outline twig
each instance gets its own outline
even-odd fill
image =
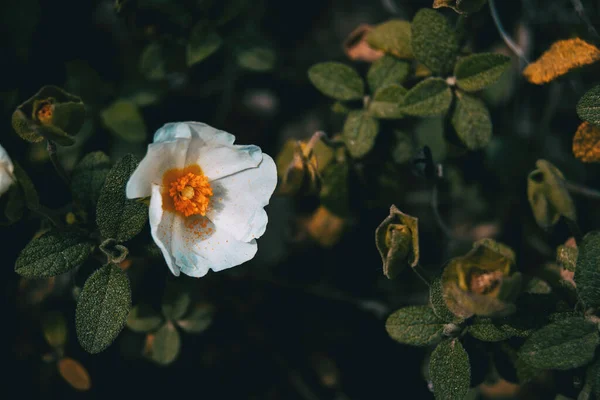
[[[57,173],[69,187],[70,183],[70,180],[66,172],[58,159],[56,144],[48,139],[47,144],[47,150],[53,165]]]
[[[580,185],[576,183],[568,181],[565,181],[564,184],[565,188],[570,192],[576,194],[596,200],[600,200],[600,191]]]
[[[586,25],[590,34],[594,36],[595,38],[600,40],[600,36],[597,31],[592,24],[586,13],[584,8],[583,5],[580,0],[571,0],[571,2],[575,10],[579,17]]]
[[[494,0],[489,0],[488,2],[491,14],[497,29],[502,38],[508,47],[526,64],[530,63],[526,57],[522,50],[512,39],[506,32],[503,27],[499,17],[497,11]]]

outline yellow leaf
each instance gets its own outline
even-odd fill
[[[332,213],[327,208],[320,206],[311,217],[307,225],[307,230],[310,236],[323,247],[333,247],[341,238],[346,226],[346,221]]]
[[[573,140],[573,144],[572,148],[574,156],[582,161],[587,163],[596,162],[600,162],[600,127],[595,126],[587,122],[583,122],[578,128]]]
[[[69,358],[62,358],[58,363],[58,368],[61,376],[74,388],[81,391],[88,391],[91,387],[91,380],[87,370],[77,361],[73,359]]]
[[[543,84],[551,81],[575,68],[593,63],[600,59],[600,50],[596,47],[578,38],[556,41],[538,60],[528,66],[523,72],[528,81],[535,84]]]
[[[384,52],[373,48],[367,43],[366,36],[372,29],[371,25],[364,24],[360,24],[347,38],[343,44],[344,50],[347,56],[351,59],[360,61],[373,62],[384,56]]]

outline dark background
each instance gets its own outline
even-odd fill
[[[39,220],[32,217],[15,226],[1,229],[2,273],[4,351],[2,381],[13,386],[18,397],[39,398],[192,396],[200,398],[340,400],[431,397],[421,370],[427,350],[397,344],[389,338],[383,325],[388,314],[403,305],[427,303],[427,287],[408,271],[392,282],[381,274],[381,261],[374,245],[374,230],[388,213],[391,202],[420,219],[422,262],[433,276],[447,259],[465,249],[444,237],[434,220],[426,196],[428,186],[403,169],[402,196],[372,195],[377,201],[356,208],[351,230],[332,248],[322,248],[309,239],[302,222],[317,205],[314,199],[273,198],[268,208],[270,225],[254,260],[238,268],[190,281],[200,299],[216,305],[214,324],[200,336],[182,334],[182,352],[170,367],[159,367],[139,357],[143,336],[125,329],[111,347],[97,355],[86,355],[75,339],[72,285],[83,285],[87,265],[81,275],[57,278],[53,291],[40,304],[33,301],[33,287],[45,287],[43,282],[24,284],[13,269],[15,258],[39,227]],[[342,42],[360,23],[376,24],[391,18],[410,19],[419,8],[431,6],[432,1],[318,0],[292,1],[264,0],[251,5],[252,26],[275,49],[276,63],[270,72],[232,71],[228,46],[189,70],[178,71],[160,84],[161,95],[158,103],[142,108],[149,141],[153,132],[168,121],[200,120],[237,135],[237,143],[253,143],[275,157],[287,138],[306,139],[319,128],[333,135],[342,127],[329,111],[330,102],[309,84],[306,72],[313,63],[334,60],[351,63],[343,53]],[[138,55],[148,41],[145,31],[150,25],[156,34],[177,38],[181,29],[163,15],[136,13],[133,0],[117,15],[111,1],[45,0],[3,0],[0,10],[2,23],[0,93],[3,99],[0,143],[30,174],[45,205],[58,209],[70,201],[68,192],[38,148],[23,141],[12,131],[9,118],[14,108],[47,83],[65,87],[68,61],[85,60],[97,73],[107,91],[83,100],[91,107],[93,125],[89,138],[78,145],[77,150],[60,150],[59,155],[68,168],[89,151],[103,150],[115,161],[128,151],[143,157],[146,144],[131,145],[114,137],[103,127],[97,115],[136,75]],[[598,187],[598,167],[580,164],[571,154],[571,139],[579,123],[574,106],[581,95],[598,81],[598,67],[591,66],[543,88],[526,83],[515,74],[511,95],[491,108],[495,140],[488,150],[448,158],[447,164],[457,167],[467,185],[477,187],[484,209],[473,215],[465,205],[447,198],[441,211],[455,229],[493,224],[497,238],[516,248],[523,271],[553,258],[553,247],[568,238],[564,226],[547,235],[535,227],[525,195],[526,177],[538,157],[552,160],[571,180]],[[534,59],[554,41],[575,35],[594,41],[568,1],[529,0],[525,1],[496,1],[505,28]],[[92,379],[92,389],[84,394],[74,391],[59,377],[53,364],[44,363],[41,356],[50,350],[40,332],[40,314],[49,310],[63,311],[70,325],[66,354],[85,365]],[[131,268],[134,304],[142,300],[159,306],[165,280],[172,280],[162,259],[135,260]],[[473,51],[489,51],[503,43],[486,7],[468,19],[466,30]],[[598,206],[592,201],[576,197],[583,232],[598,226]],[[599,2],[583,2],[593,23],[598,22]],[[378,169],[377,154],[364,163]],[[446,8],[442,11],[455,23],[457,14]],[[369,64],[357,62],[353,64],[364,73]],[[137,241],[149,240],[147,228]],[[236,19],[225,30],[236,31]]]

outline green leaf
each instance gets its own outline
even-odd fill
[[[393,313],[387,318],[386,325],[386,330],[392,339],[404,344],[419,346],[426,346],[434,343],[441,338],[445,323],[438,318],[430,307],[426,306],[409,306],[398,310]]]
[[[323,172],[322,183],[322,187],[319,195],[321,204],[337,216],[344,217],[350,214],[349,206],[349,192],[348,188],[349,182],[348,178],[349,172],[348,163],[342,162],[329,165]]]
[[[499,326],[494,323],[494,321],[488,318],[477,317],[474,322],[473,325],[469,326],[468,331],[472,336],[479,340],[489,342],[496,342],[503,341],[510,338],[514,336],[512,332],[503,329]]]
[[[186,316],[184,318],[177,321],[177,325],[185,331],[189,333],[200,333],[204,331],[211,325],[214,309],[211,305],[204,304],[192,308],[191,312]]]
[[[537,223],[542,228],[547,229],[553,226],[559,221],[561,216],[576,221],[576,209],[573,201],[564,183],[565,179],[561,171],[548,161],[542,159],[535,162],[537,169],[531,172],[528,177],[528,185],[527,189],[528,199]]]
[[[150,358],[157,363],[161,365],[167,365],[172,363],[177,357],[180,351],[181,344],[180,340],[180,336],[175,327],[171,322],[167,322],[157,331],[152,344],[152,349],[150,354]]]
[[[81,236],[75,232],[52,230],[33,240],[23,249],[16,260],[15,271],[20,275],[29,278],[43,278],[55,276],[62,274],[84,263],[91,253],[92,249],[92,244],[88,242]]]
[[[366,40],[370,46],[403,59],[410,59],[414,58],[411,43],[411,27],[410,22],[401,20],[390,20],[374,27],[366,36]]]
[[[211,55],[219,49],[223,42],[222,38],[216,32],[209,29],[205,22],[200,22],[194,26],[191,32],[190,37],[187,43],[186,52],[186,61],[188,66],[190,67],[202,61]]]
[[[21,189],[22,189],[26,204],[29,209],[34,211],[39,210],[41,206],[39,201],[39,197],[36,189],[31,180],[25,171],[20,165],[20,164],[13,159],[14,168],[13,172],[15,176],[17,182]]]
[[[470,386],[471,372],[470,367],[469,358],[467,353],[458,339],[450,339],[439,343],[431,355],[429,365],[429,371],[434,393],[436,399],[451,400],[462,400],[466,395]]]
[[[580,317],[573,317],[556,321],[533,333],[520,349],[519,356],[523,361],[537,368],[546,369],[568,370],[582,366],[588,363],[593,359],[595,350],[600,341],[596,324],[591,323]]]
[[[12,223],[20,220],[23,214],[25,207],[24,196],[22,190],[18,184],[13,184],[9,189],[7,196],[7,200],[5,208],[4,213],[8,220]]]
[[[407,92],[407,90],[401,86],[393,84],[381,88],[376,91],[371,102],[370,102],[368,110],[371,115],[377,118],[384,119],[395,119],[402,118],[402,113],[400,110],[404,97]]]
[[[367,154],[373,147],[379,130],[379,124],[377,120],[368,115],[368,113],[364,111],[353,111],[349,113],[344,125],[342,137],[346,145],[351,156],[355,158],[360,158]]]
[[[578,257],[579,251],[577,247],[572,247],[563,245],[559,245],[557,248],[556,259],[557,263],[564,268],[569,271],[576,271],[576,265]]]
[[[138,107],[135,103],[125,100],[117,100],[101,112],[102,121],[111,132],[127,142],[140,143],[146,141],[146,126],[142,116]]]
[[[148,216],[148,211],[146,206],[142,203],[135,200],[126,199],[125,188],[128,180],[137,166],[137,161],[133,155],[128,154],[115,164],[107,176],[98,201],[96,219],[101,235],[105,238],[113,238],[119,242],[124,242],[134,237],[141,231],[145,224]]]
[[[600,85],[598,85],[593,88],[587,91],[580,99],[577,105],[576,110],[579,117],[583,120],[595,125],[600,125]]]
[[[481,90],[496,82],[501,76],[510,66],[511,61],[509,57],[500,54],[490,53],[481,53],[472,55],[459,59],[454,68],[454,75],[457,80],[456,82],[459,88],[468,92],[472,92]]]
[[[313,85],[322,93],[327,96],[331,97],[335,99],[344,101],[362,99],[364,92],[364,83],[362,79],[354,69],[344,64],[335,62],[326,62],[313,65],[308,72],[308,76]]]
[[[165,317],[174,321],[182,318],[188,309],[191,302],[191,295],[189,291],[184,288],[181,284],[170,282],[167,286],[162,302],[162,310]]]
[[[386,55],[373,63],[369,69],[367,75],[367,81],[372,93],[376,92],[379,88],[393,84],[400,85],[405,81],[409,74],[410,66],[407,62],[400,61],[393,57]]]
[[[88,278],[78,299],[76,310],[76,330],[79,342],[84,349],[92,354],[101,352],[113,342],[125,325],[131,306],[131,291],[128,277],[117,265],[107,265],[97,270]]]
[[[459,47],[458,42],[454,31],[445,17],[438,12],[430,9],[421,9],[414,16],[411,27],[413,53],[417,60],[422,63],[435,73],[440,74],[444,74],[452,70]]]
[[[441,320],[447,323],[457,320],[457,317],[449,310],[443,297],[443,292],[442,283],[441,279],[436,278],[430,287],[429,303],[435,315]]]
[[[406,114],[414,116],[436,116],[445,114],[450,107],[452,100],[452,92],[444,80],[439,78],[428,78],[417,84],[407,92],[404,98],[404,103],[401,109]]]
[[[409,162],[414,156],[415,151],[415,147],[414,142],[411,135],[403,131],[395,130],[394,133],[396,138],[396,142],[392,151],[392,157],[394,161],[399,164],[404,164]]]
[[[579,246],[579,252],[577,259],[574,279],[576,283],[576,287],[579,297],[587,308],[598,308],[600,305],[600,231],[594,231],[585,235],[582,242]]]
[[[261,72],[265,72],[270,71],[274,67],[276,60],[276,55],[272,48],[265,46],[250,46],[252,47],[245,48],[237,52],[237,62],[239,66],[250,71]]]
[[[90,153],[83,157],[74,170],[71,177],[71,190],[74,201],[81,205],[87,210],[95,211],[97,202],[101,192],[102,187],[109,172],[111,167],[110,158],[104,153],[99,151]]]
[[[442,162],[446,157],[447,151],[447,144],[444,135],[444,122],[442,117],[434,117],[432,118],[424,118],[418,121],[417,125],[415,127],[415,138],[417,143],[417,147],[422,148],[425,146],[429,147],[431,151],[433,159],[437,162]]]
[[[67,338],[67,327],[65,318],[63,314],[57,311],[50,311],[52,312],[45,313],[42,318],[42,330],[47,343],[54,348],[61,348],[65,346]]]
[[[149,306],[145,304],[139,304],[132,308],[127,317],[127,327],[135,332],[144,333],[152,332],[159,328],[163,322],[162,317]]]
[[[457,102],[452,117],[452,124],[462,142],[471,150],[477,150],[483,148],[488,145],[492,137],[492,124],[488,109],[480,99],[458,91],[456,94]]]
[[[139,67],[141,74],[149,80],[160,80],[166,78],[166,65],[163,53],[163,47],[158,42],[152,42],[146,46],[140,58]]]

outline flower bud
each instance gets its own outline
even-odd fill
[[[32,97],[17,107],[12,116],[12,126],[19,136],[29,142],[38,142],[47,139],[63,146],[68,146],[76,143],[71,136],[76,135],[83,125],[85,114],[85,108],[81,99],[55,86],[44,86]]]
[[[419,256],[418,219],[403,213],[397,209],[393,204],[390,209],[390,215],[380,224],[375,233],[376,245],[382,259],[384,274],[391,279],[398,275],[402,269],[408,266],[414,267],[418,264]]]
[[[513,303],[519,292],[521,284],[521,274],[514,271],[514,252],[506,246],[489,239],[485,239],[474,244],[474,248],[468,254],[450,260],[445,268],[442,276],[443,296],[447,306],[454,314],[462,318],[467,318],[473,315],[486,316],[504,316],[513,312],[515,308]]]

